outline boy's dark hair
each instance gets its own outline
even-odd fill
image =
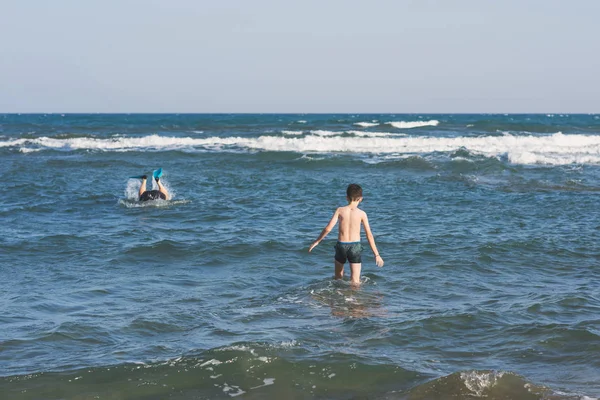
[[[352,201],[353,201],[357,200],[363,196],[362,189],[358,184],[350,184],[347,188],[347,197]]]

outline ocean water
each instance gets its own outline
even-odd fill
[[[0,174],[3,188],[0,205],[0,399],[329,399],[587,399],[600,397],[600,115],[267,115],[45,115],[0,115]],[[385,266],[378,269],[367,245],[363,257],[362,286],[332,280],[335,230],[310,255],[307,251],[338,206],[345,204],[345,188],[350,182],[363,185],[365,209]],[[150,173],[161,166],[173,200],[142,203],[135,201],[140,182],[127,177]]]

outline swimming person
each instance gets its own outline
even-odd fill
[[[158,200],[158,199],[169,200],[170,198],[170,194],[164,186],[160,181],[160,177],[156,176],[154,178],[158,186],[159,190],[146,190],[147,175],[141,176],[142,182],[139,191],[139,201]]]
[[[377,249],[374,238],[369,226],[367,214],[357,207],[363,199],[362,188],[356,184],[350,184],[347,188],[347,197],[348,205],[337,208],[331,220],[323,230],[316,241],[312,243],[308,251],[311,252],[327,235],[339,220],[339,226],[338,241],[335,246],[335,255],[334,259],[335,271],[334,279],[342,279],[344,274],[344,265],[347,259],[349,261],[351,274],[351,283],[356,285],[360,284],[361,263],[362,261],[361,255],[363,247],[360,241],[360,233],[361,225],[363,225],[367,239],[375,257],[376,265],[381,268],[384,264],[384,260],[381,257]]]

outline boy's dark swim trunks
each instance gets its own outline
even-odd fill
[[[140,201],[156,200],[161,199],[166,200],[166,196],[158,190],[151,190],[149,191],[145,191],[140,197]]]
[[[343,264],[348,260],[351,263],[361,263],[361,254],[363,247],[360,242],[342,242],[338,241],[334,247],[336,252],[335,255],[335,260]]]

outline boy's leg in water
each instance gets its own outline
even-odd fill
[[[344,273],[344,264],[334,259],[334,264],[335,272],[334,279],[343,279]]]
[[[361,264],[362,263],[350,263],[351,277],[351,283],[353,284],[360,285]]]

